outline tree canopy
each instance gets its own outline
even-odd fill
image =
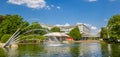
[[[113,16],[109,19],[109,20],[106,27],[101,28],[101,37],[104,38],[108,38],[107,36],[109,35],[109,37],[112,41],[113,40],[120,39],[120,14],[118,14]]]
[[[107,26],[109,31],[110,37],[113,38],[120,39],[120,14],[118,14],[113,16],[112,16],[108,22]]]
[[[60,28],[58,27],[54,27],[50,29],[52,30],[50,31],[55,32],[60,32]]]
[[[100,36],[102,38],[108,38],[107,35],[108,37],[107,32],[107,28],[106,27],[102,27],[101,29]]]
[[[79,40],[81,37],[81,35],[78,27],[76,27],[70,31],[69,34],[73,39],[74,37],[74,40]]]
[[[14,15],[8,15],[2,16],[1,15],[0,20],[2,20],[0,24],[0,39],[3,35],[4,34],[13,34],[20,26],[23,21],[23,18],[20,16],[16,14]]]

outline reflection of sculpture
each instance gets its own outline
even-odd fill
[[[18,55],[18,51],[17,48],[3,48],[5,52],[6,52],[8,57],[18,57],[19,53]]]

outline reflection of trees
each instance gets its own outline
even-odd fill
[[[108,44],[104,42],[101,43],[101,48],[103,57],[108,57],[109,55],[108,48]]]
[[[44,53],[44,47],[37,44],[26,44],[28,45],[24,44],[26,45],[18,45],[21,47],[18,48],[19,52],[19,57],[23,56],[27,57],[26,56],[30,57],[29,56],[31,57],[32,55],[34,57],[41,56],[41,53]]]
[[[111,57],[120,57],[120,44],[112,44],[111,47],[111,54],[112,52]]]
[[[3,49],[6,54],[4,54],[8,57],[17,57],[18,56],[18,52],[17,48],[13,47],[14,48],[3,48]]]
[[[0,57],[6,57],[6,55],[3,49],[1,47],[0,49]]]
[[[102,52],[103,57],[110,57],[108,56],[113,57],[119,57],[120,55],[120,44],[111,44],[103,43],[101,44]],[[109,45],[110,45],[110,46],[109,47]]]
[[[70,52],[72,57],[79,57],[80,52],[79,49],[79,45],[74,46],[70,47]]]

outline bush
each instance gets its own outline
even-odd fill
[[[106,41],[104,42],[113,43],[117,43],[118,42],[116,38],[106,38],[102,40]]]
[[[10,34],[6,34],[2,36],[1,41],[3,43],[4,43],[12,36]]]
[[[0,33],[0,39],[1,41],[1,37],[4,35],[1,33]]]

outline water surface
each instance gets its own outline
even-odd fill
[[[48,45],[32,44],[22,44],[18,46],[20,47],[16,48],[5,48],[7,49],[0,48],[0,57],[119,57],[120,55],[120,44],[115,44],[99,43],[77,43],[73,44],[69,44],[55,45],[51,46],[53,45]]]

